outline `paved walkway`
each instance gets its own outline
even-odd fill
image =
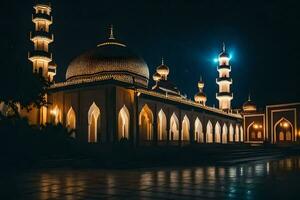
[[[98,199],[188,199],[284,199],[300,199],[300,158],[287,159],[270,161],[262,161],[251,163],[225,167],[214,167],[174,168],[131,170],[69,170],[65,169],[41,171],[12,176],[6,175],[2,175],[0,180],[1,194],[6,195],[5,200],[16,199],[44,200],[49,199],[69,200],[82,199],[88,200]]]

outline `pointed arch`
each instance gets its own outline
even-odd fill
[[[185,141],[189,141],[190,139],[190,122],[187,116],[185,115],[182,122],[182,140]]]
[[[221,143],[221,127],[218,121],[215,126],[215,143]]]
[[[228,129],[227,125],[226,124],[225,122],[222,128],[222,143],[225,144],[227,143]]]
[[[203,127],[201,122],[198,117],[197,117],[195,121],[195,141],[199,143],[203,143],[204,141]]]
[[[236,125],[235,130],[235,142],[239,142],[240,140],[240,136],[239,133],[240,135],[239,131],[239,127],[240,126]]]
[[[118,116],[118,138],[119,140],[124,138],[129,139],[129,133],[130,119],[130,115],[129,111],[125,105],[123,105],[123,106],[120,110]]]
[[[52,117],[52,122],[54,122],[54,124],[57,124],[62,122],[61,115],[61,111],[57,105],[55,105],[55,107],[50,111],[50,115],[51,114],[53,118]]]
[[[230,124],[229,129],[229,142],[233,142],[234,138],[234,129],[232,124]]]
[[[67,113],[66,122],[66,126],[69,132],[72,131],[71,136],[74,137],[75,137],[75,135],[74,131],[76,128],[76,115],[74,109],[72,107],[72,105]]]
[[[142,109],[139,116],[139,126],[140,140],[145,141],[149,141],[153,139],[153,114],[151,110],[147,104],[145,104]]]
[[[206,127],[206,143],[213,143],[213,126],[210,120],[209,120]]]
[[[277,121],[274,126],[274,141],[278,143],[285,142],[292,142],[294,137],[294,132],[292,123],[287,119],[283,117]]]
[[[179,140],[179,121],[175,113],[173,113],[170,119],[170,133],[169,131],[170,136],[171,137],[169,137],[171,141]]]
[[[167,140],[167,119],[165,114],[163,110],[161,109],[158,114],[158,125],[157,123],[158,132],[157,130],[158,136],[158,140]]]
[[[98,138],[99,122],[100,110],[98,106],[93,102],[89,109],[88,114],[88,142],[91,143],[96,143]]]

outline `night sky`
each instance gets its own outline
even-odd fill
[[[233,107],[240,107],[250,92],[253,100],[261,107],[267,104],[292,102],[300,100],[299,74],[300,70],[300,3],[296,1],[234,1],[198,0],[146,0],[134,1],[66,0],[52,0],[54,23],[51,28],[55,36],[55,41],[51,47],[55,61],[58,65],[58,74],[55,81],[63,81],[67,67],[71,60],[81,53],[96,46],[100,42],[107,38],[108,26],[114,24],[116,37],[124,42],[147,62],[150,70],[151,78],[156,67],[160,64],[162,55],[170,69],[169,79],[173,81],[179,88],[181,92],[192,98],[197,91],[197,82],[201,74],[206,84],[204,91],[208,97],[208,105],[217,105],[215,94],[217,90],[216,80],[217,74],[216,65],[213,61],[221,51],[222,41],[226,43],[227,50],[232,56],[231,62],[233,83],[232,90],[234,94]],[[31,17],[34,1],[30,0],[3,0],[1,6],[1,68],[9,67],[13,63],[21,67],[29,67],[27,60],[27,51],[32,49],[32,45],[29,39],[29,33],[33,28]]]

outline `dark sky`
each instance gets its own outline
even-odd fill
[[[125,41],[127,45],[145,59],[152,75],[163,55],[170,70],[169,78],[180,88],[181,92],[192,98],[197,91],[197,82],[201,74],[206,84],[205,91],[208,97],[208,105],[217,104],[215,96],[217,88],[215,80],[217,76],[216,65],[212,60],[217,56],[221,49],[222,42],[225,42],[228,50],[233,56],[231,63],[233,83],[232,90],[234,94],[233,107],[239,107],[246,100],[250,90],[253,100],[261,106],[267,104],[291,102],[300,100],[300,90],[299,85],[300,69],[300,3],[296,1],[268,1],[264,0],[258,1],[176,0],[143,0],[117,1],[109,0],[105,1],[95,0],[52,0],[54,23],[51,28],[55,36],[55,42],[51,47],[58,69],[57,81],[63,81],[68,64],[77,55],[95,46],[106,38],[109,24],[114,24],[117,39]],[[22,66],[26,67],[27,52],[32,46],[29,40],[29,32],[34,28],[31,21],[32,7],[35,1],[29,0],[3,0],[1,4],[1,60],[12,60]]]

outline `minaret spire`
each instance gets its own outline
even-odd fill
[[[110,29],[110,34],[109,39],[115,39],[114,34],[113,28],[113,24],[111,24]]]
[[[226,50],[225,42],[223,42],[223,52],[227,51]]]

